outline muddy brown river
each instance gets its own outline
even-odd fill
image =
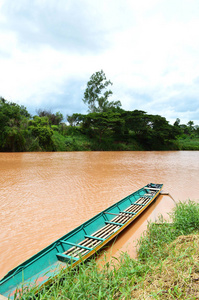
[[[151,182],[164,184],[163,190],[169,192],[176,201],[188,199],[199,201],[199,151],[192,152],[170,151],[168,152],[66,152],[44,153],[0,153],[0,266],[0,278],[4,276],[8,271],[72,229],[122,198]],[[107,257],[118,256],[121,251],[127,251],[132,257],[136,256],[135,244],[140,235],[146,227],[149,220],[155,220],[161,212],[166,217],[175,205],[174,201],[168,196],[160,196],[154,204],[132,225],[113,242],[107,249]]]

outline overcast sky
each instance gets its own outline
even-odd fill
[[[158,114],[165,117],[172,123],[178,118],[184,123],[193,120],[195,124],[199,125],[199,0],[55,0],[0,0],[0,95],[6,99],[26,106],[29,112],[36,114],[36,109],[46,109],[55,112],[59,111],[65,115],[75,113],[87,113],[87,108],[82,100],[87,82],[92,74],[102,69],[113,84],[111,88],[113,92],[112,101],[120,100],[124,109],[129,110],[139,109],[151,114]]]

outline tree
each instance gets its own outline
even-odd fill
[[[177,127],[181,126],[180,125],[180,120],[181,119],[177,118],[173,125]]]
[[[83,123],[82,126],[83,130],[88,133],[90,137],[94,137],[98,139],[99,143],[101,143],[103,138],[109,138],[114,134],[118,134],[123,129],[124,121],[119,113],[117,113],[109,111],[110,112],[96,113],[90,113],[87,115],[82,116]]]
[[[126,111],[122,114],[125,121],[125,130],[128,130],[140,144],[144,146],[145,149],[149,150],[156,149],[156,150],[165,148],[175,140],[180,131],[175,128],[175,126],[170,125],[168,121],[165,118],[158,115],[149,115],[145,112],[140,110],[136,110],[132,111]]]
[[[139,110],[136,110],[132,111],[125,111],[123,114],[124,120],[125,118],[126,127],[129,130],[133,131],[136,135],[145,134],[146,127],[148,126],[148,117],[146,114],[146,112]]]
[[[38,116],[34,116],[32,120],[29,123],[29,129],[34,137],[38,140],[39,145],[41,149],[47,151],[45,150],[50,151],[54,150],[54,144],[52,139],[53,131],[50,127],[49,124],[49,120],[47,116],[40,117]]]
[[[190,134],[193,133],[194,129],[194,122],[190,120],[187,124],[189,131]]]
[[[37,112],[40,118],[41,117],[48,117],[49,121],[49,124],[52,125],[60,125],[61,121],[62,123],[63,118],[63,114],[59,113],[61,112],[56,112],[56,114],[51,113],[51,111],[46,110],[42,110],[41,109],[37,110]]]
[[[18,104],[10,102],[1,97],[0,98],[0,150],[3,151],[24,151],[25,149],[25,137],[27,133],[27,124],[28,120],[30,117],[30,115],[24,106],[19,106]]]
[[[94,73],[91,77],[87,84],[87,87],[84,93],[84,95],[83,102],[88,105],[88,112],[105,112],[121,106],[121,102],[119,101],[115,101],[109,102],[108,99],[113,93],[111,90],[107,90],[107,89],[112,83],[111,81],[106,79],[105,73],[104,73],[102,69],[101,71]]]
[[[151,120],[151,124],[152,130],[151,141],[152,149],[156,149],[158,150],[165,146],[169,145],[167,144],[172,144],[172,141],[176,139],[176,131],[175,131],[173,126],[169,124],[169,122],[164,117],[157,115],[152,115],[150,116]]]
[[[199,134],[199,125],[195,125],[195,131],[198,136]]]
[[[67,114],[66,118],[68,122],[70,125],[71,126],[75,126],[79,125],[82,121],[83,115],[78,113],[75,113],[70,116],[68,115]]]

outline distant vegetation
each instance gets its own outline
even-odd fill
[[[35,297],[36,287],[29,290],[19,291],[19,299],[45,300],[56,299],[99,299],[103,300],[122,299],[155,299],[159,300],[168,299],[199,299],[198,280],[199,282],[199,258],[198,254],[199,240],[199,204],[192,201],[178,203],[171,217],[170,222],[164,221],[162,217],[155,223],[150,223],[146,232],[138,243],[138,257],[136,260],[129,257],[127,253],[123,253],[120,258],[113,258],[113,263],[104,262],[104,266],[99,269],[98,264],[94,259],[82,264],[77,269],[62,270],[59,276],[50,285],[46,285]]]
[[[109,81],[107,81],[104,72],[100,71],[93,74],[87,84],[83,99],[84,103],[88,105],[88,114],[81,114],[75,113],[70,116],[66,116],[67,123],[63,122],[64,118],[63,114],[59,112],[53,113],[46,110],[39,110],[35,116],[31,116],[25,107],[8,101],[0,97],[0,151],[9,152],[38,151],[86,151],[133,150],[199,150],[199,126],[190,121],[185,125],[181,124],[178,118],[172,126],[164,117],[157,115],[152,115],[140,110],[126,111],[122,109],[120,101],[109,101],[108,98],[112,95],[112,91],[108,90],[108,86],[113,84]]]

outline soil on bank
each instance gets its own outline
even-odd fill
[[[166,259],[160,262],[152,271],[147,274],[145,279],[140,287],[136,288],[132,291],[132,299],[199,299],[199,235],[190,235],[188,236],[179,236],[176,240],[166,247],[166,251],[168,255]]]

